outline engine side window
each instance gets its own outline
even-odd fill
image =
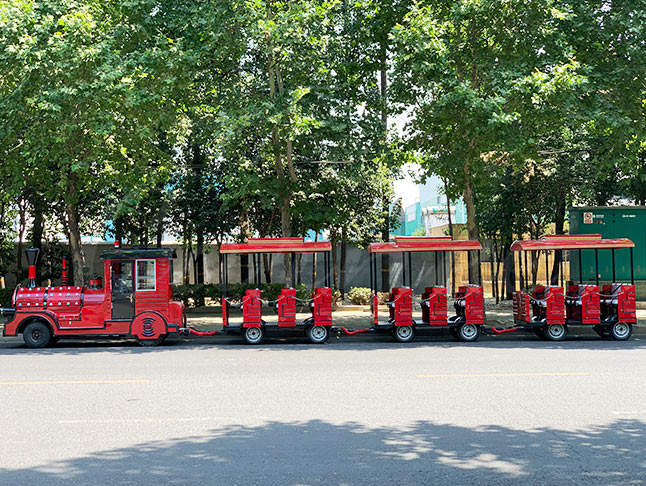
[[[156,290],[156,280],[155,276],[156,274],[155,270],[156,262],[155,260],[137,260],[136,269],[136,291],[152,291]]]

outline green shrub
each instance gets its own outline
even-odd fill
[[[10,289],[6,288],[4,289],[0,289],[0,307],[10,307],[11,305],[11,301],[14,290],[15,289]]]
[[[341,293],[342,292],[338,289],[332,289],[332,300],[334,305],[338,304],[342,302]]]
[[[366,305],[370,303],[371,289],[364,287],[352,287],[348,293],[348,298],[352,304],[359,305]]]
[[[377,296],[378,304],[385,304],[388,300],[390,294],[388,293],[390,292],[377,292]]]

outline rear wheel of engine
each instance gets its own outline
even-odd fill
[[[610,337],[610,332],[608,328],[609,327],[595,325],[594,327],[593,325],[593,329],[601,338],[606,338]]]
[[[460,341],[467,342],[474,342],[479,338],[480,334],[480,327],[476,325],[472,324],[465,323],[459,325],[456,331],[457,337]]]
[[[610,326],[609,333],[612,338],[616,340],[626,340],[630,338],[632,334],[632,325],[627,323],[617,322]]]
[[[412,341],[414,339],[415,333],[413,326],[395,326],[393,332],[393,336],[396,341],[404,343]]]
[[[259,344],[263,341],[264,337],[264,330],[260,327],[246,327],[243,332],[243,337],[244,341],[248,344],[254,345]]]
[[[137,338],[137,342],[140,346],[145,347],[152,347],[157,346],[163,343],[168,335],[164,334],[157,337],[159,338],[153,339],[143,339]]]
[[[306,334],[308,338],[312,343],[317,344],[321,344],[326,342],[329,338],[330,333],[328,327],[324,326],[309,326],[306,330]]]
[[[35,321],[26,326],[23,332],[23,339],[28,348],[42,348],[48,346],[52,338],[52,333],[48,325],[39,321]]]
[[[566,325],[556,324],[553,324],[544,326],[543,331],[547,339],[553,341],[560,341],[564,339],[567,335],[568,331]]]

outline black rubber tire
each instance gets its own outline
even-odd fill
[[[632,324],[618,322],[611,325],[609,329],[609,333],[611,337],[615,340],[623,341],[627,340],[631,337],[632,333]]]
[[[157,346],[163,343],[168,335],[164,334],[157,337],[159,338],[153,339],[141,339],[137,338],[137,342],[140,346],[145,347],[152,347]]]
[[[328,341],[330,335],[330,331],[328,326],[308,326],[306,329],[306,335],[309,340],[314,344],[322,344]]]
[[[392,331],[393,338],[398,342],[405,343],[410,342],[414,339],[415,335],[415,328],[412,326],[395,326]]]
[[[554,324],[550,325],[546,325],[543,327],[543,331],[547,340],[554,341],[561,341],[565,339],[568,333],[568,329],[566,325],[558,324]]]
[[[23,339],[27,347],[32,348],[43,348],[49,345],[52,338],[52,332],[48,325],[40,321],[35,321],[28,324],[23,331]]]
[[[255,345],[260,344],[264,340],[265,330],[261,327],[248,327],[243,329],[242,336],[246,344]]]
[[[597,335],[598,334],[601,338],[609,338],[610,336],[610,332],[608,328],[609,327],[595,325],[594,327],[593,325],[593,329]]]
[[[480,326],[473,324],[464,323],[457,326],[456,333],[457,335],[457,339],[463,342],[473,342],[477,340],[480,336],[481,332]]]

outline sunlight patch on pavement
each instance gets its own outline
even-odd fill
[[[59,381],[26,381],[4,382],[0,382],[0,386],[13,386],[36,385],[65,385],[88,384],[119,384],[142,383],[149,383],[151,380],[143,379],[133,379],[129,380],[81,380]]]
[[[528,377],[535,376],[539,377],[544,376],[587,376],[591,374],[587,372],[538,372],[536,373],[459,373],[437,374],[429,374],[417,375],[417,378],[427,379],[428,378],[453,378],[455,377],[460,378],[483,377]]]

